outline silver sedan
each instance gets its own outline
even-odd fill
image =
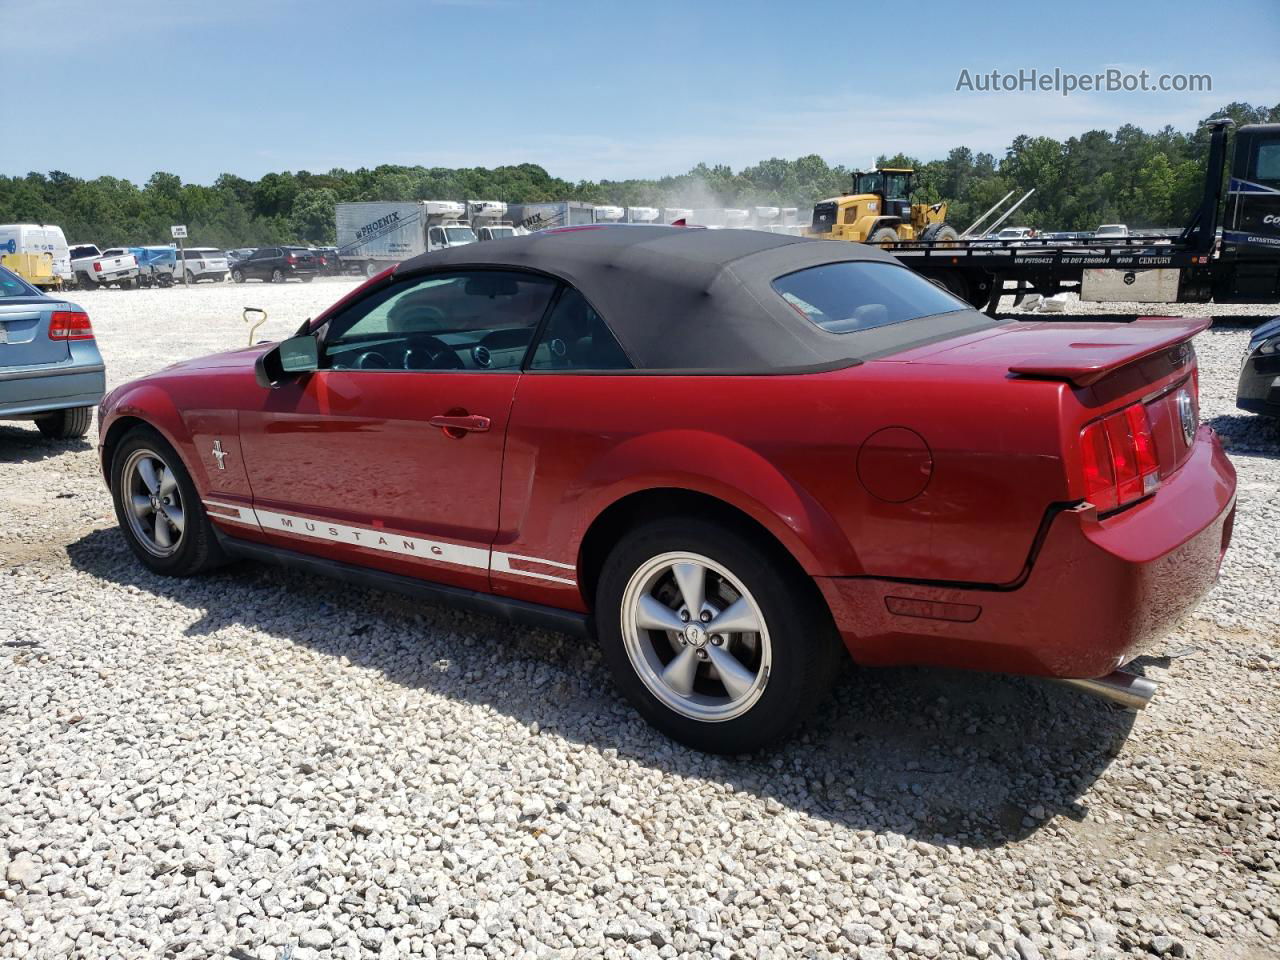
[[[94,409],[105,393],[105,370],[87,313],[77,305],[40,291],[6,268],[0,267],[0,420],[34,420],[42,435],[55,439],[70,439],[85,436],[90,426]]]

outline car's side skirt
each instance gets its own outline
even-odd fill
[[[310,555],[228,536],[214,527],[215,534],[222,548],[230,555],[319,574],[357,585],[394,592],[436,603],[486,614],[516,624],[543,628],[579,636],[590,634],[590,616],[586,614],[432,582]]]

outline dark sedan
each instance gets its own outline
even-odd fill
[[[1267,417],[1280,418],[1280,317],[1276,317],[1258,327],[1251,336],[1248,353],[1240,374],[1237,395],[1237,406],[1241,409]]]

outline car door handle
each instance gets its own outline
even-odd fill
[[[460,438],[469,432],[485,432],[489,430],[491,423],[490,418],[477,415],[439,415],[431,418],[428,422],[430,426],[441,428],[446,435],[456,439]]]

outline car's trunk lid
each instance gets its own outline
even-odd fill
[[[1077,402],[1064,409],[1064,433],[1071,438],[1087,422],[1136,403],[1144,404],[1163,477],[1173,472],[1189,455],[1198,421],[1198,402],[1193,337],[1212,325],[1208,318],[1147,317],[1128,323],[1100,321],[1018,321],[898,353],[881,361],[943,367],[952,375],[963,367],[975,377],[1067,383]]]
[[[13,367],[54,363],[66,360],[69,355],[69,341],[49,339],[48,328],[50,317],[56,306],[45,298],[28,298],[6,299],[0,302],[0,367]]]
[[[1144,317],[1130,323],[1094,321],[1016,321],[898,353],[884,359],[890,362],[923,363],[934,365],[993,368],[1007,374],[1069,381],[1077,386],[1087,386],[1140,359],[1186,342],[1212,323],[1206,318]]]

